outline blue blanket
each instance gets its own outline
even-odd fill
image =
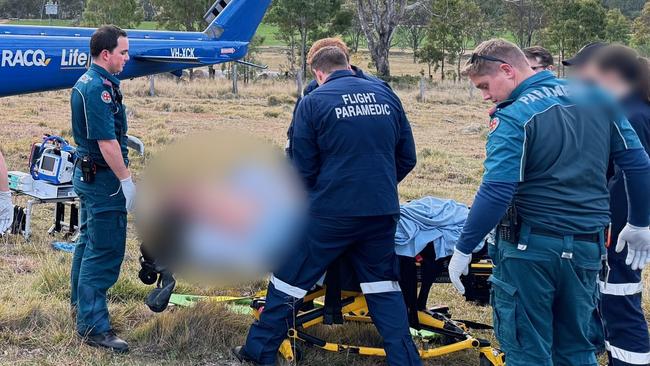
[[[456,243],[459,238],[469,211],[467,206],[451,200],[445,200],[428,196],[410,202],[401,206],[401,216],[398,224],[395,239],[396,247],[395,252],[401,256],[415,257],[428,243],[433,242],[437,259],[452,255]]]

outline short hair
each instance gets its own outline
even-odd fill
[[[127,33],[119,27],[112,25],[104,25],[96,30],[93,34],[90,41],[90,49],[92,57],[98,57],[104,49],[112,52],[117,47],[119,37],[127,37]]]
[[[345,54],[349,63],[350,55],[349,50],[345,42],[338,38],[324,38],[315,42],[311,47],[307,55],[307,64],[311,64],[314,54],[324,47],[330,47],[332,46],[337,47],[342,50]]]
[[[511,42],[501,39],[490,39],[479,44],[474,50],[471,57],[466,63],[462,73],[465,76],[481,76],[494,73],[501,64],[496,61],[480,57],[483,56],[497,59],[514,67],[519,69],[526,68],[530,68],[527,60],[522,50],[517,46]]]
[[[311,65],[310,63],[312,69],[321,71],[326,73],[330,73],[337,70],[346,69],[349,65],[345,53],[339,48],[335,46],[323,47],[313,55]]]
[[[526,58],[533,59],[538,59],[542,66],[546,67],[554,65],[553,55],[546,49],[540,46],[534,46],[523,49],[524,55],[525,53]]]

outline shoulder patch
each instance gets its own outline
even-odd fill
[[[111,102],[112,100],[110,93],[107,91],[103,91],[101,95],[101,100],[105,103],[107,104]]]
[[[500,121],[498,117],[495,117],[491,119],[488,125],[488,130],[489,128],[488,134],[490,134],[494,132],[498,127],[500,123]]]
[[[93,79],[91,78],[93,77],[88,76],[88,74],[84,74],[80,77],[79,82],[86,84]]]

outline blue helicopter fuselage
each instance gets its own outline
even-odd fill
[[[89,39],[95,29],[82,28],[35,27],[23,26],[0,26],[0,97],[5,96],[71,87],[85,71],[90,61]],[[126,79],[232,61],[243,58],[247,54],[248,42],[214,40],[200,32],[172,32],[132,30],[128,31],[130,60],[117,78]]]
[[[239,60],[246,55],[250,41],[272,0],[217,0],[203,18],[210,24],[204,32],[188,32],[141,30],[126,30],[129,40],[129,60],[124,69],[117,77],[121,79],[126,79],[167,72],[179,74],[181,70]],[[96,28],[57,27],[15,25],[0,25],[0,97],[72,87],[90,64],[90,39]]]

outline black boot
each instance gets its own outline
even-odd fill
[[[83,342],[91,346],[96,347],[106,348],[118,353],[125,353],[129,351],[129,347],[127,343],[123,340],[117,336],[113,330],[108,331],[103,333],[92,335],[88,335],[82,338]]]
[[[239,361],[243,363],[245,362],[249,364],[251,364],[255,366],[275,366],[275,363],[267,364],[262,364],[258,363],[247,355],[244,350],[242,346],[238,346],[231,349],[231,350],[233,354]]]

